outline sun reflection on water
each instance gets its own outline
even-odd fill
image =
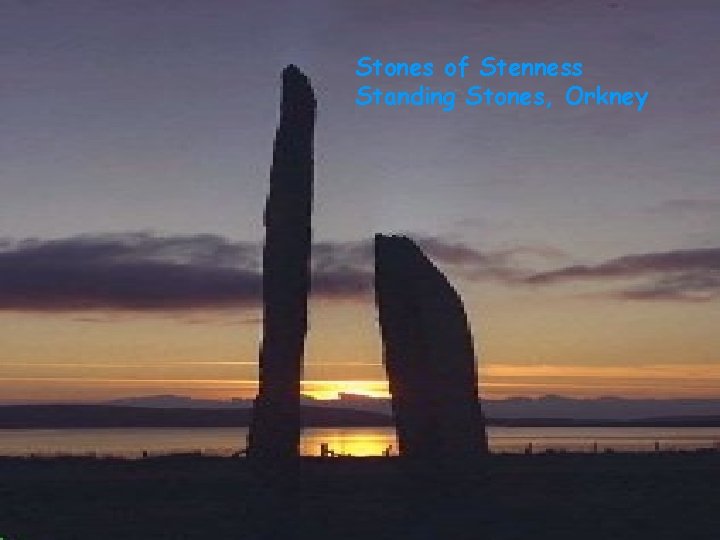
[[[351,455],[356,457],[371,456],[381,456],[389,446],[392,446],[391,455],[397,455],[397,444],[394,429],[390,428],[352,428],[350,429],[304,429],[301,444],[301,454],[306,455],[320,455],[320,444],[327,443],[330,449],[338,454]]]

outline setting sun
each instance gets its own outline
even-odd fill
[[[375,380],[330,380],[320,381],[308,380],[302,382],[302,393],[307,396],[317,399],[338,399],[341,394],[347,394],[377,398],[388,398],[389,394],[387,381]]]

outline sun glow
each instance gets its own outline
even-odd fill
[[[388,385],[387,381],[377,380],[307,380],[302,382],[302,392],[303,394],[316,399],[338,399],[341,394],[347,394],[371,397],[374,398],[384,398],[389,397]]]

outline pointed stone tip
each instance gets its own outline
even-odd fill
[[[292,103],[300,104],[310,110],[316,108],[316,101],[310,80],[295,64],[290,64],[282,71],[283,103],[283,107],[286,108]]]
[[[284,81],[288,82],[293,81],[301,81],[309,85],[309,79],[295,64],[290,64],[285,67],[282,73],[282,77]]]
[[[302,74],[301,70],[295,65],[293,64],[289,64],[284,68],[283,73],[284,74]]]

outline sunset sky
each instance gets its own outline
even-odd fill
[[[386,389],[372,288],[372,234],[405,232],[417,241],[461,292],[474,329],[483,397],[566,395],[570,396],[720,397],[720,70],[720,4],[713,0],[528,1],[353,1],[107,0],[10,0],[0,3],[0,401],[92,400],[164,393],[217,398],[252,397],[256,389],[259,334],[261,221],[278,112],[281,69],[293,62],[311,77],[317,96],[314,288],[306,356],[305,393],[324,398],[344,391],[382,395]],[[562,96],[567,80],[489,80],[359,80],[354,74],[357,58],[444,63],[465,55],[477,73],[479,59],[490,54],[514,61],[580,61],[585,73],[575,84],[650,93],[644,110],[597,108],[509,109],[357,108],[354,102],[358,85],[414,90],[421,83],[459,91],[471,84],[544,91]]]

